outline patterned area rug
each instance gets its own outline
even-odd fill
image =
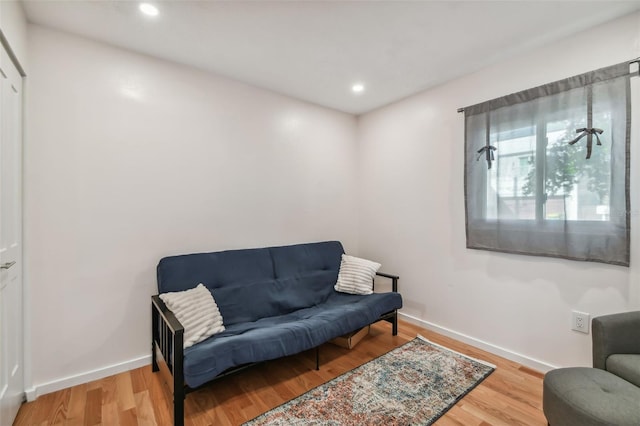
[[[463,355],[419,337],[395,349],[247,422],[245,426],[272,425],[292,426],[297,425],[345,425],[430,425],[495,370],[495,366]]]

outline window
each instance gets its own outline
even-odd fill
[[[629,63],[623,63],[465,108],[465,188],[468,248],[603,262],[629,266],[629,160],[630,108]]]

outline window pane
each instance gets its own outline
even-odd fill
[[[535,134],[536,128],[532,126],[498,132],[491,133],[491,145],[496,147],[496,161],[493,168],[488,171],[487,206],[487,219],[524,219],[528,220],[535,219],[536,202],[535,197],[535,152],[536,138]]]
[[[586,114],[580,114],[582,119],[570,119],[552,122],[547,125],[547,140],[545,174],[545,187],[546,199],[544,211],[544,219],[551,220],[588,221],[609,219],[609,200],[611,173],[609,136],[606,132],[599,136],[603,142],[602,146],[596,146],[597,138],[593,136],[591,159],[587,160],[587,135],[573,145],[567,144],[577,136],[576,129],[586,128]],[[610,119],[604,114],[594,115],[594,122],[603,123],[602,128],[607,129],[611,128]],[[610,124],[604,124],[606,120]]]

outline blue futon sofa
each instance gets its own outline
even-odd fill
[[[158,293],[182,291],[193,288],[202,283],[211,291],[223,318],[225,331],[183,350],[183,327],[157,294],[152,297],[152,367],[154,372],[162,368],[172,375],[174,406],[174,425],[184,425],[184,400],[186,393],[199,387],[210,381],[251,364],[294,354],[315,348],[318,369],[318,347],[325,342],[380,320],[392,322],[392,334],[397,335],[397,310],[402,307],[402,297],[397,291],[398,276],[377,273],[392,280],[392,292],[367,295],[342,294],[334,290],[344,249],[339,241],[331,241],[288,246],[201,253],[167,257],[160,260],[157,269]]]

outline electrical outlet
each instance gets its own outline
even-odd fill
[[[589,334],[590,314],[576,311],[572,311],[572,325],[571,329],[580,332],[584,333]]]

